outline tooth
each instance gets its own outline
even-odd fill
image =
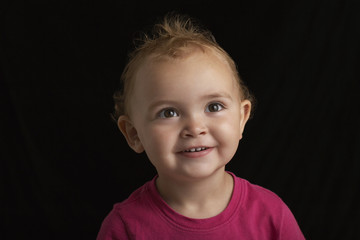
[[[196,151],[201,151],[203,149],[201,148],[196,148]]]
[[[193,148],[189,150],[192,152],[195,152],[196,150],[197,149]]]

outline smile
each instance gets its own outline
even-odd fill
[[[182,151],[185,152],[198,152],[203,151],[209,148],[205,147],[199,147],[197,148],[193,148],[186,150]]]
[[[214,148],[215,147],[192,147],[194,148],[189,148],[189,149],[178,152],[180,154],[184,157],[194,159],[201,158],[206,156],[211,153]]]

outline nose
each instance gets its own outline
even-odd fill
[[[196,137],[207,134],[208,130],[206,126],[205,120],[202,117],[198,116],[192,116],[185,119],[184,120],[184,124],[181,133],[181,137],[186,138]]]

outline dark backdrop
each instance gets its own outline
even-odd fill
[[[212,31],[219,43],[237,62],[240,73],[258,100],[253,119],[249,122],[237,153],[227,168],[238,175],[275,192],[289,205],[306,237],[310,239],[354,239],[359,236],[360,169],[359,84],[359,7],[356,0],[290,1],[238,1],[238,6],[220,1],[213,5],[207,1],[160,4],[138,4],[119,1],[102,0],[98,1],[55,1],[23,3],[16,1],[1,3],[1,36],[0,57],[1,63],[0,100],[1,214],[2,228],[0,239],[95,239],[102,221],[114,203],[124,200],[132,191],[154,176],[155,172],[144,156],[131,152],[110,116],[113,107],[112,94],[116,88],[136,31],[147,28],[159,17],[171,9],[196,17]]]

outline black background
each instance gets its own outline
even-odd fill
[[[195,17],[211,30],[219,43],[236,61],[241,75],[258,100],[254,116],[248,123],[238,151],[227,169],[238,175],[277,193],[290,207],[307,239],[356,239],[359,235],[360,155],[359,46],[360,42],[359,7],[355,0],[305,1],[239,1],[237,6],[220,1],[213,5],[207,1],[170,3],[141,3],[104,0],[100,1],[55,1],[23,3],[18,1],[2,2],[0,6],[1,17],[0,54],[1,65],[0,98],[1,206],[1,239],[95,239],[103,219],[115,203],[123,200],[135,189],[154,176],[155,172],[144,154],[138,156],[129,149],[110,116],[113,108],[112,94],[119,85],[119,78],[136,32],[147,28],[166,12],[173,10]]]

